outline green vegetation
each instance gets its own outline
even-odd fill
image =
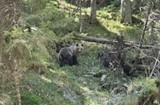
[[[102,66],[99,59],[97,59],[99,52],[108,49],[112,49],[111,46],[107,45],[88,42],[78,40],[74,35],[79,33],[79,12],[75,13],[73,17],[70,12],[76,9],[76,6],[70,4],[65,2],[59,4],[58,0],[39,0],[41,1],[34,0],[30,0],[33,2],[29,2],[26,0],[24,0],[24,5],[27,6],[23,8],[24,13],[23,13],[21,18],[20,23],[25,25],[37,27],[37,30],[30,33],[22,31],[25,27],[18,24],[14,25],[13,29],[5,31],[5,37],[9,37],[9,42],[3,47],[6,47],[5,54],[9,56],[12,55],[15,57],[11,58],[8,57],[8,60],[13,59],[11,62],[13,64],[7,63],[9,67],[6,69],[12,69],[15,62],[14,61],[16,58],[19,63],[18,67],[21,73],[20,91],[21,95],[22,105],[140,105],[148,99],[156,97],[158,92],[155,83],[155,78],[148,78],[140,76],[136,78],[122,75],[118,74],[119,72],[105,68]],[[109,5],[109,6],[100,8],[97,12],[97,21],[94,25],[89,23],[89,8],[85,7],[82,8],[82,16],[83,24],[82,35],[103,38],[114,39],[118,33],[122,33],[126,41],[139,41],[141,33],[141,29],[135,25],[125,25],[120,22],[119,7],[116,7],[116,2],[115,5]],[[62,42],[62,46],[67,46],[74,42],[84,43],[84,51],[78,56],[79,65],[59,67],[57,60],[57,55],[56,51],[57,47],[56,44]],[[131,60],[136,57],[137,52],[131,49],[126,55],[126,62],[129,66]],[[98,73],[103,71],[106,77],[102,82],[101,77],[103,76],[93,76]],[[9,91],[13,89],[12,84],[8,83],[7,88],[4,88],[5,91]],[[14,95],[15,91],[10,93],[8,93],[11,97],[14,103],[16,99]],[[14,51],[21,55],[23,59],[16,57]],[[20,50],[19,46],[23,49]]]

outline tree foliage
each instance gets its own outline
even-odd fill
[[[124,35],[124,43],[127,43],[126,47],[132,46],[134,48],[127,52],[125,57],[124,56],[126,66],[130,66],[128,69],[139,76],[148,76],[152,70],[154,78],[160,75],[159,66],[158,48],[160,22],[159,20],[160,16],[159,7],[159,0],[152,0],[153,7],[151,13],[146,15],[148,6],[147,5],[150,0],[142,1],[132,0],[132,3],[128,0],[122,0],[122,5],[120,5],[120,0],[81,0],[83,2],[78,5],[71,5],[75,2],[80,2],[80,0],[66,0],[46,0],[1,0],[0,3],[0,61],[0,82],[1,88],[0,103],[6,103],[3,98],[7,99],[9,104],[12,104],[11,99],[18,105],[25,104],[66,104],[73,105],[78,103],[79,105],[84,104],[106,104],[106,102],[113,104],[145,104],[145,102],[153,104],[156,99],[157,92],[154,83],[154,79],[139,79],[131,84],[130,81],[135,81],[133,78],[119,73],[121,69],[119,68],[113,69],[117,64],[113,65],[111,64],[117,61],[110,58],[110,62],[106,62],[113,67],[101,67],[99,60],[97,58],[97,54],[102,50],[110,50],[118,55],[122,54],[119,48],[122,48],[121,43],[118,42],[115,37],[119,32]],[[79,66],[59,68],[56,61],[57,51],[64,46],[68,46],[72,43],[81,40],[79,30],[79,24],[83,22],[83,29],[81,32],[85,45],[85,50],[79,58],[80,62]],[[148,21],[145,26],[143,42],[148,45],[153,47],[144,50],[136,43],[140,37],[142,24],[139,25],[139,23],[132,19],[133,14],[137,20],[143,21],[144,19],[148,15]],[[142,58],[139,58],[145,62],[138,63],[139,65],[146,64],[142,70],[133,64],[138,50],[140,57],[149,58],[149,61]],[[121,12],[122,22],[130,25],[125,25],[120,23],[120,16],[119,7],[121,7]],[[24,31],[29,27],[37,29],[30,32]],[[101,37],[114,38],[111,42]],[[99,40],[95,43],[91,43],[86,40]],[[85,36],[97,36],[102,38],[87,37]],[[86,8],[85,3],[92,8]],[[96,24],[89,24],[94,22],[96,19]],[[129,40],[134,40],[133,44]],[[31,71],[31,75],[26,74]],[[151,69],[155,65],[155,69]],[[149,49],[154,47],[156,49]],[[128,37],[129,41],[126,41]],[[130,92],[130,87],[132,88]],[[134,39],[131,38],[137,37]]]

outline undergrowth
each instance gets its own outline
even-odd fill
[[[138,81],[128,77],[124,77],[121,75],[117,76],[114,71],[106,68],[102,67],[97,57],[98,52],[107,49],[107,45],[96,44],[94,43],[84,42],[84,51],[78,56],[79,66],[71,66],[59,67],[58,62],[57,64],[55,49],[51,46],[56,42],[63,42],[67,41],[76,42],[72,40],[74,31],[78,33],[79,24],[78,13],[76,14],[75,18],[68,15],[68,11],[66,9],[65,11],[55,6],[55,2],[51,2],[49,5],[40,12],[37,13],[36,16],[28,15],[27,22],[29,24],[31,23],[38,27],[38,30],[33,34],[32,38],[39,38],[42,36],[45,38],[50,39],[52,43],[50,43],[49,51],[46,53],[50,55],[40,55],[45,59],[47,59],[44,65],[48,68],[44,70],[44,74],[42,76],[34,71],[34,68],[30,68],[28,71],[23,74],[23,78],[21,83],[21,87],[22,103],[24,105],[135,105],[133,104],[126,104],[129,99],[129,102],[135,100],[137,103],[138,97],[143,96],[144,94],[149,92],[154,93],[156,89],[153,83],[155,82],[151,79],[138,79]],[[117,34],[121,32],[125,36],[126,40],[139,40],[141,32],[140,29],[134,26],[125,26],[119,22],[120,18],[117,11],[110,12],[111,7],[109,8],[103,8],[97,11],[97,23],[93,25],[89,24],[88,20],[84,16],[89,14],[87,8],[83,8],[82,11],[87,13],[84,15],[83,26],[83,32],[86,36],[90,36],[104,38],[114,38]],[[123,94],[116,100],[115,95],[112,94],[112,87],[120,85],[125,86],[125,85],[130,86],[134,85],[134,87],[142,87],[143,89],[137,94],[135,90],[127,96]],[[106,83],[104,87],[101,84],[101,77],[96,77],[92,75],[101,71],[105,71],[107,76],[105,82]],[[35,19],[40,23],[34,24]],[[52,57],[53,60],[45,57],[47,56]],[[39,49],[37,47],[36,55]],[[41,39],[37,39],[37,43]],[[132,97],[137,97],[133,100]],[[42,44],[47,45],[46,42]],[[37,46],[41,48],[41,45]],[[75,8],[74,6],[71,8]],[[105,9],[109,9],[108,11]]]

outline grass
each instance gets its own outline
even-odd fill
[[[98,51],[106,47],[102,46],[99,46],[95,44],[91,43],[85,43],[86,49],[81,54],[78,59],[80,65],[78,66],[69,66],[61,67],[61,68],[56,64],[58,63],[54,61],[54,68],[48,69],[44,75],[39,75],[33,71],[26,72],[23,79],[22,84],[23,87],[21,88],[23,105],[106,105],[114,105],[110,104],[113,102],[117,104],[114,104],[115,105],[136,105],[135,103],[139,98],[137,97],[142,97],[146,95],[151,93],[156,94],[156,87],[154,83],[154,79],[146,78],[131,79],[127,77],[124,77],[120,75],[115,75],[114,72],[104,68],[100,66],[98,59],[96,59],[96,55]],[[117,96],[111,92],[113,87],[118,86],[123,86],[125,83],[129,89],[130,90],[135,89],[134,91],[127,96],[123,94],[118,94],[121,96]],[[107,71],[106,73],[107,77],[103,84],[106,84],[105,85],[104,89],[100,84],[100,77],[98,78],[91,75],[89,74],[92,72],[96,73],[103,70]],[[138,88],[142,87],[138,95],[137,92],[136,94]],[[115,97],[119,98],[117,99],[119,100],[115,100]]]
[[[151,92],[155,91],[156,89],[152,79],[147,79],[149,80],[143,79],[133,80],[129,78],[114,74],[116,73],[108,69],[102,67],[97,58],[98,52],[105,49],[110,46],[87,42],[83,42],[85,47],[84,50],[80,55],[78,59],[80,66],[66,66],[60,68],[55,60],[50,64],[54,65],[46,71],[44,75],[40,75],[32,71],[27,71],[23,76],[21,91],[22,97],[22,101],[23,105],[106,105],[110,101],[114,102],[114,104],[109,104],[112,105],[122,105],[128,101],[132,101],[134,96],[135,98],[138,95],[134,93],[128,96],[124,96],[124,94],[117,96],[111,94],[111,90],[117,86],[126,85],[131,86],[137,84],[137,87],[141,86],[144,88],[144,92],[140,93],[141,95],[148,92],[148,90],[152,90]],[[139,40],[141,33],[140,29],[134,26],[125,26],[119,22],[120,18],[117,11],[111,12],[105,9],[101,9],[97,11],[97,24],[92,25],[87,22],[87,19],[83,21],[83,33],[89,36],[99,37],[104,38],[113,38],[120,32],[122,32],[126,40]],[[65,33],[63,32],[66,28],[66,32],[70,31],[77,31],[76,23],[71,23],[66,21],[69,17],[62,16],[64,21],[60,21],[60,25],[57,20],[56,23],[58,28],[57,33]],[[107,72],[107,77],[103,84],[105,84],[105,88],[102,88],[100,79],[102,77],[97,78],[89,74],[96,73],[103,70]],[[46,20],[48,19],[49,23],[53,23],[44,28],[52,27],[55,18],[52,18],[52,15],[55,15],[56,18],[59,19],[58,15],[53,14],[49,17],[51,17],[52,21],[49,21],[47,14]],[[86,15],[89,15],[89,11],[87,8],[83,8],[82,12],[86,12]],[[67,28],[62,26],[66,23]],[[118,98],[116,97],[120,98],[118,100],[114,100]],[[45,12],[46,14],[51,12]],[[59,11],[58,14],[62,14]],[[75,19],[77,23],[79,21]],[[68,38],[67,36],[62,38]],[[128,105],[133,105],[131,104],[125,104]],[[49,8],[48,10],[53,10]],[[137,98],[134,99],[135,102]],[[70,20],[72,22],[71,17]],[[61,26],[62,28],[58,27]],[[74,6],[71,7],[74,8]],[[66,35],[69,33],[65,34]]]
[[[99,84],[99,78],[96,78],[92,76],[88,77],[87,75],[92,71],[97,73],[100,69],[93,63],[92,65],[91,63],[94,59],[96,63],[97,61],[96,59],[91,57],[97,53],[97,49],[99,49],[100,48],[95,49],[94,47],[91,47],[87,49],[87,51],[84,51],[79,58],[79,60],[80,66],[67,66],[60,68],[55,61],[54,68],[48,70],[45,74],[41,76],[36,73],[33,72],[35,71],[30,71],[25,73],[24,76],[22,83],[22,94],[22,99],[23,105],[34,105],[82,105],[87,104],[92,105],[103,105],[104,103],[102,102],[100,97],[107,97],[106,92],[105,93],[97,91],[100,89]],[[88,51],[90,51],[92,50],[92,54],[88,54]],[[88,47],[89,47],[89,43],[88,42]]]
[[[25,77],[25,81],[23,85],[27,87],[25,88],[23,88],[22,91],[22,96],[26,96],[22,98],[22,102],[24,101],[24,104],[22,105],[32,105],[33,97],[37,98],[33,100],[36,102],[33,102],[38,104],[34,104],[36,105],[40,105],[39,103],[41,103],[41,105],[53,105],[53,104],[58,105],[76,105],[70,101],[64,97],[63,98],[64,84],[65,84],[63,76],[62,79],[60,76],[58,79],[58,76],[53,74],[54,73],[49,72],[47,72],[51,74],[47,74],[47,76],[42,77],[32,72],[25,74],[26,78]],[[26,103],[25,99],[26,100],[28,100]],[[27,96],[26,94],[27,92]],[[28,99],[30,99],[29,101]],[[48,82],[49,81],[51,82]]]
[[[139,27],[128,25],[129,26],[125,25],[124,25],[120,23],[120,17],[118,13],[119,12],[109,12],[102,10],[98,10],[97,13],[97,23],[92,25],[87,23],[87,22],[84,21],[83,28],[83,33],[85,33],[89,36],[92,36],[104,38],[113,38],[118,34],[121,32],[124,37],[125,35],[125,39],[131,41],[131,40],[138,41],[138,40],[140,37],[141,33],[141,29]]]

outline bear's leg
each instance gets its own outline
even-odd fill
[[[59,60],[59,65],[60,67],[64,66],[64,62],[61,60]]]
[[[73,65],[78,65],[77,57],[75,56],[72,57],[73,61]]]
[[[71,67],[73,64],[73,58],[72,57],[68,60],[68,63]]]
[[[59,59],[59,66],[61,67],[65,65],[65,60],[63,56],[59,56],[58,61]]]

